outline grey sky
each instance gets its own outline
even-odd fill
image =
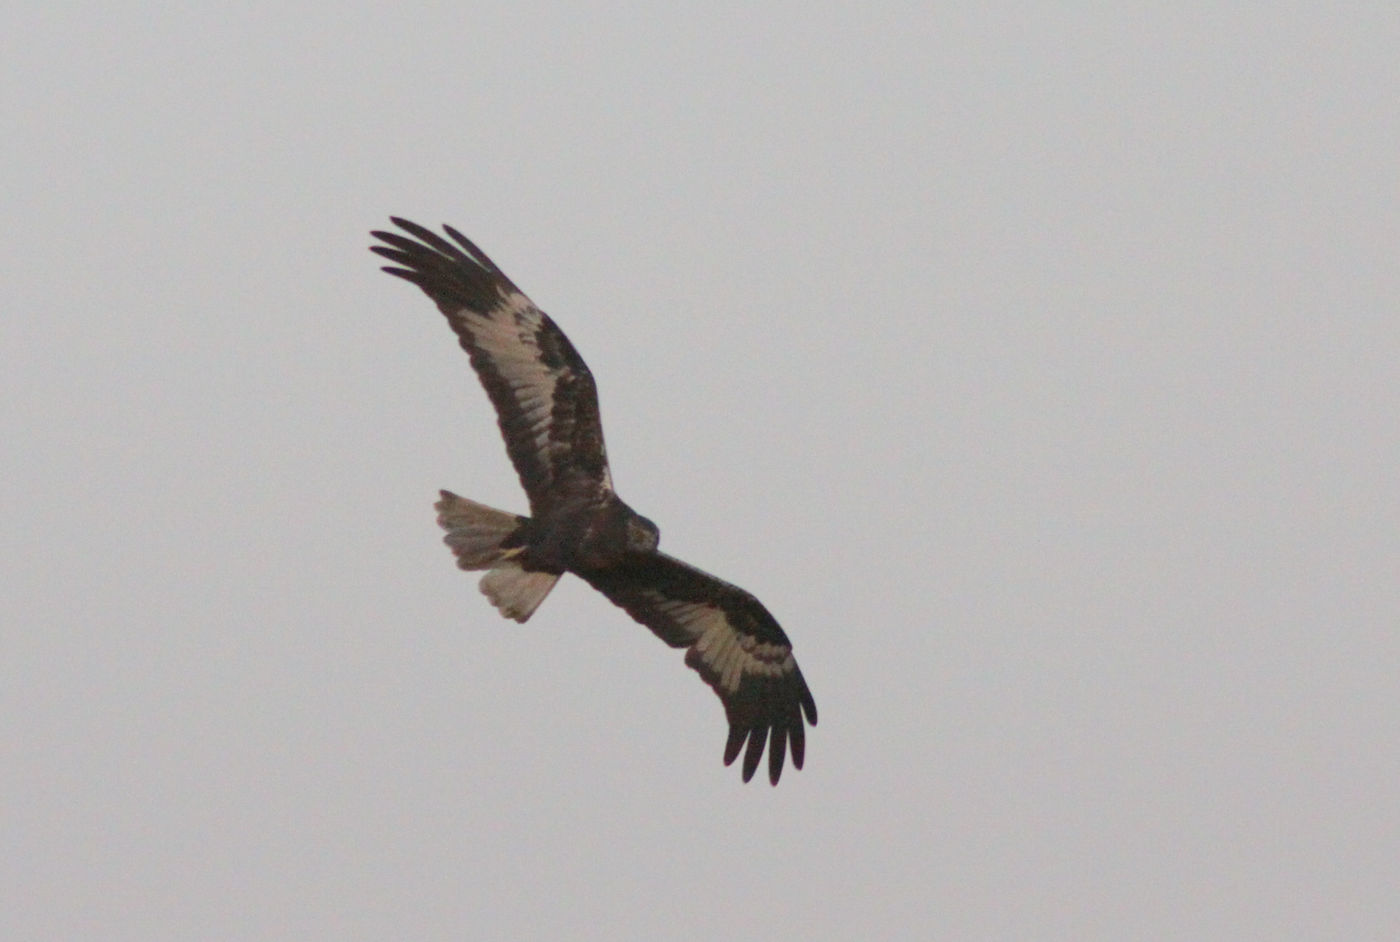
[[[1400,937],[1400,425],[1400,16],[1391,5],[1264,5],[898,4],[697,5],[252,4],[235,11],[148,4],[25,4],[0,20],[0,202],[10,241],[0,277],[0,500],[0,937],[19,939],[1291,939]],[[485,397],[441,318],[419,292],[378,272],[367,234],[391,213],[462,228],[564,327],[597,375],[615,480],[627,501],[661,525],[662,548],[754,591],[787,628],[821,710],[804,769],[773,789],[722,767],[723,712],[679,656],[579,582],[566,579],[525,627],[499,619],[440,543],[430,506],[440,486],[509,510],[525,509]]]

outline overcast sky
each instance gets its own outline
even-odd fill
[[[1400,939],[1400,12],[1380,2],[1323,15],[1318,4],[849,4],[479,4],[25,4],[0,21],[0,203],[10,243],[0,266],[0,567],[0,933],[5,939]],[[720,762],[726,729],[718,701],[673,651],[577,580],[566,579],[525,627],[500,619],[441,544],[431,505],[440,486],[515,512],[526,508],[483,392],[438,312],[365,249],[390,213],[465,231],[564,328],[597,375],[614,478],[623,497],[662,527],[662,548],[755,592],[787,629],[821,711],[803,771],[746,785]]]

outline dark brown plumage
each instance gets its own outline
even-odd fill
[[[447,317],[495,408],[506,447],[530,503],[530,518],[499,511],[444,491],[436,507],[448,542],[462,569],[487,571],[480,588],[504,615],[524,623],[565,571],[577,574],[671,646],[688,648],[685,661],[714,689],[724,705],[730,729],[724,753],[726,766],[744,751],[743,779],[750,780],[767,745],[769,780],[777,784],[789,749],[796,768],[803,767],[806,723],[817,724],[816,705],[791,652],[791,643],[770,612],[750,593],[657,551],[658,528],[625,504],[612,490],[593,375],[565,335],[472,243],[451,227],[443,227],[452,242],[417,224],[396,217],[391,221],[410,236],[376,230],[374,251],[396,264],[383,270],[418,285]]]

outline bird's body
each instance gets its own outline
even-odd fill
[[[564,572],[576,573],[673,647],[687,647],[686,661],[719,694],[731,726],[723,760],[729,765],[744,746],[743,779],[749,781],[768,743],[770,781],[776,785],[789,746],[795,767],[802,768],[805,739],[803,721],[816,725],[816,705],[792,656],[790,642],[770,613],[751,594],[658,551],[659,529],[615,494],[607,462],[595,384],[587,367],[565,335],[478,248],[450,227],[444,229],[456,244],[414,223],[395,218],[393,222],[415,239],[388,232],[372,233],[386,244],[372,249],[400,266],[383,269],[416,284],[436,302],[453,328],[497,411],[501,431],[532,508],[529,518],[496,510],[443,490],[436,509],[448,543],[462,569],[487,571],[480,588],[505,617],[526,622]]]
[[[600,500],[582,499],[562,504],[541,521],[547,525],[539,527],[529,542],[530,551],[543,567],[557,566],[566,571],[606,570],[624,564],[628,553],[655,551],[659,543],[659,533],[654,524],[634,511],[613,493]]]

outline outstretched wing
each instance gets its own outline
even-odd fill
[[[685,660],[714,689],[724,705],[730,728],[724,755],[725,765],[731,764],[747,742],[742,769],[744,782],[752,778],[767,743],[769,747],[768,778],[777,785],[789,746],[795,768],[802,769],[805,746],[803,715],[812,726],[818,721],[815,702],[793,656],[789,640],[768,610],[751,594],[663,553],[635,554],[626,564],[603,571],[585,571],[578,574],[672,647],[688,647]]]
[[[460,341],[495,408],[508,453],[536,516],[568,493],[610,491],[611,486],[594,379],[581,357],[557,325],[528,299],[480,249],[450,226],[443,226],[455,245],[428,229],[393,216],[391,221],[416,239],[381,230],[371,234],[388,245],[374,245],[371,250],[401,266],[382,269],[417,285],[439,306]]]

